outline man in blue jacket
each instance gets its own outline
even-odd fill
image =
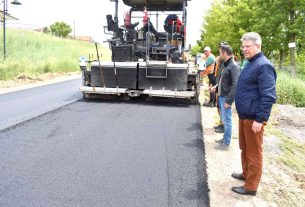
[[[271,112],[272,106],[276,101],[276,71],[270,62],[261,51],[262,40],[258,33],[250,32],[243,35],[241,40],[242,44],[241,49],[248,63],[240,74],[236,89],[235,98],[235,103],[239,119],[239,146],[241,150],[242,174],[235,173],[231,174],[233,178],[245,181],[244,186],[232,187],[232,191],[239,194],[255,196],[262,174],[262,146],[263,142],[264,128],[269,118]]]

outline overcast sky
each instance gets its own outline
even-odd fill
[[[9,21],[8,24],[9,27],[14,25],[18,27],[41,27],[48,26],[57,21],[63,21],[68,24],[73,28],[75,27],[75,31],[76,35],[84,35],[91,36],[96,40],[100,42],[110,37],[103,33],[103,26],[106,26],[106,14],[114,14],[114,3],[109,0],[88,0],[84,1],[68,0],[19,0],[23,5],[17,6],[10,4],[8,6],[8,13],[20,20],[18,21]],[[202,17],[208,9],[212,0],[192,0],[188,2],[188,11],[187,44],[192,44],[193,46],[200,37],[200,30],[202,22]],[[124,5],[121,0],[118,1],[120,2],[119,9],[119,25],[123,25],[122,19],[124,11],[128,11],[128,7]],[[1,3],[1,10],[3,10],[3,3]],[[12,2],[12,0],[8,0],[8,2]]]

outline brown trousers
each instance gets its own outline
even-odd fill
[[[245,183],[244,188],[249,191],[256,191],[258,187],[261,177],[262,173],[263,153],[263,147],[262,149],[263,141],[264,128],[266,123],[263,124],[262,130],[258,133],[253,133],[252,128],[253,120],[243,119],[245,120],[239,119],[239,146],[241,150],[241,159],[242,165],[243,175],[245,179]]]

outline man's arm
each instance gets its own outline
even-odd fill
[[[258,87],[260,98],[259,108],[255,119],[256,122],[263,123],[264,121],[268,121],[271,112],[272,106],[276,101],[276,73],[274,68],[270,65],[267,65],[262,68],[259,71],[258,80],[257,78],[258,83]]]
[[[229,93],[227,97],[226,98],[225,103],[229,104],[227,105],[232,105],[233,101],[234,102],[236,87],[237,83],[240,73],[240,68],[237,64],[233,64],[230,70],[231,80],[232,81]]]

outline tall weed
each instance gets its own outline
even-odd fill
[[[299,107],[305,107],[305,84],[304,80],[296,78],[292,78],[288,73],[278,71],[277,86],[277,94],[278,100],[277,98],[277,103],[282,104],[290,104]]]
[[[297,71],[298,77],[305,81],[305,54],[299,54],[297,60]]]
[[[78,60],[80,56],[88,56],[88,54],[96,54],[95,47],[93,43],[67,39],[63,39],[42,33],[21,30],[7,29],[7,59],[3,60],[3,54],[0,58],[0,80],[7,80],[16,78],[20,74],[24,74],[31,77],[48,72],[66,72],[79,71]],[[111,57],[109,49],[105,47],[99,46],[100,54],[103,54],[102,60],[110,60]],[[0,39],[3,38],[1,29],[0,31]],[[0,50],[3,51],[3,43],[0,47]]]

